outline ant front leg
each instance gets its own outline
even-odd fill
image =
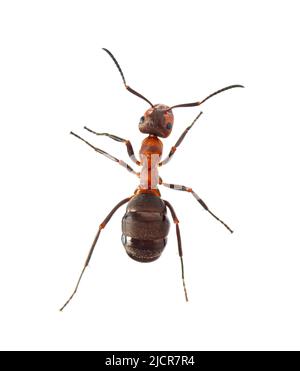
[[[85,271],[87,267],[88,266],[94,251],[97,242],[100,235],[102,229],[104,229],[107,224],[110,220],[113,215],[120,207],[128,202],[131,198],[132,197],[130,197],[123,200],[116,205],[111,211],[100,225],[89,252],[82,271],[74,291],[70,297],[60,310],[61,311],[65,310],[64,309],[74,297],[77,291],[82,278]]]
[[[160,161],[159,166],[161,166],[167,164],[171,159],[177,149],[182,142],[188,132],[192,127],[198,119],[202,114],[204,112],[200,112],[194,120],[191,125],[188,126],[184,131],[176,143],[171,149],[168,156],[161,162]]]
[[[106,136],[118,142],[125,143],[125,146],[126,144],[128,154],[131,160],[138,165],[140,165],[140,161],[138,161],[134,153],[134,151],[130,141],[117,136],[112,134],[106,133],[99,133],[94,131],[90,129],[85,126],[84,129],[96,135],[101,136]]]
[[[232,233],[233,233],[233,230],[226,224],[220,219],[212,212],[211,211],[205,203],[193,190],[194,189],[181,185],[180,185],[165,183],[161,181],[161,183],[160,184],[168,188],[176,190],[185,191],[191,193],[195,198],[201,205],[204,209],[208,211],[213,217],[221,223]]]
[[[89,146],[95,150],[97,152],[103,155],[111,160],[116,162],[123,167],[129,171],[129,172],[134,174],[139,177],[139,173],[135,172],[128,164],[121,160],[120,160],[106,152],[94,146],[90,143],[76,134],[72,132],[69,133],[71,134],[87,144]]]

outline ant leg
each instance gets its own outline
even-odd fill
[[[94,131],[90,129],[85,126],[84,129],[96,135],[101,136],[106,136],[118,142],[125,143],[125,146],[126,144],[128,154],[131,160],[138,165],[140,165],[140,161],[138,161],[134,153],[134,151],[130,141],[117,136],[112,134],[106,133],[99,133]]]
[[[203,200],[190,188],[182,185],[170,184],[162,182],[161,183],[162,185],[169,188],[176,190],[184,191],[192,193],[192,194],[195,198],[201,205],[204,209],[208,211],[213,217],[221,223],[232,233],[233,233],[233,230],[226,224],[220,219],[212,212],[210,210]]]
[[[184,272],[183,255],[181,239],[180,231],[179,226],[179,221],[174,210],[172,206],[168,201],[164,200],[164,201],[166,205],[169,209],[171,213],[173,220],[176,226],[176,231],[178,246],[178,250],[181,261],[181,265],[182,279],[185,296],[186,301],[188,302],[188,298],[186,286],[185,281]]]
[[[84,142],[92,148],[97,152],[104,155],[106,157],[113,161],[117,162],[131,173],[132,173],[139,177],[139,174],[132,169],[128,164],[121,160],[120,160],[106,152],[94,146],[82,138],[78,135],[72,132],[69,133],[73,135]]]
[[[89,252],[82,271],[74,291],[70,297],[60,310],[61,311],[65,310],[64,309],[69,303],[73,298],[77,291],[82,278],[85,271],[90,261],[102,229],[104,229],[106,225],[109,221],[115,212],[123,205],[128,202],[131,198],[132,197],[130,197],[123,200],[116,205],[111,211],[100,225]]]
[[[177,149],[182,142],[188,132],[192,127],[198,119],[202,114],[204,112],[200,112],[194,120],[191,125],[188,126],[182,134],[176,143],[175,146],[172,147],[169,154],[163,161],[159,163],[159,167],[160,166],[167,164],[171,159]]]

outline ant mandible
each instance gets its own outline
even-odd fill
[[[88,142],[75,133],[70,133],[101,154],[124,167],[131,173],[139,177],[140,183],[133,195],[119,202],[111,211],[100,225],[74,291],[71,296],[61,309],[61,311],[67,306],[76,293],[83,275],[90,261],[100,234],[116,211],[123,205],[128,203],[125,215],[122,220],[122,242],[128,255],[133,259],[139,262],[151,262],[159,258],[166,245],[170,225],[167,215],[167,208],[169,209],[176,228],[179,255],[181,262],[182,282],[186,301],[188,301],[187,289],[185,283],[182,246],[178,219],[172,206],[167,200],[162,200],[158,187],[160,185],[173,189],[191,193],[204,209],[208,211],[213,217],[221,223],[232,233],[231,229],[209,209],[205,202],[194,192],[192,188],[181,185],[165,183],[159,176],[158,168],[168,163],[188,132],[202,114],[201,111],[191,124],[184,131],[165,159],[162,160],[163,144],[159,138],[167,138],[172,132],[174,118],[172,109],[182,107],[191,107],[198,106],[217,94],[233,88],[245,87],[241,85],[230,85],[211,94],[201,101],[175,105],[170,107],[163,104],[153,104],[145,97],[127,85],[122,69],[113,54],[108,49],[102,48],[111,57],[119,71],[126,89],[131,93],[146,101],[151,106],[140,119],[139,130],[148,136],[143,140],[139,154],[140,159],[136,158],[130,141],[108,133],[98,133],[86,127],[83,128],[96,135],[103,135],[126,145],[129,157],[136,165],[141,166],[141,173],[137,172],[124,162]]]

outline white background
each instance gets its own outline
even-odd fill
[[[0,307],[0,349],[23,350],[273,350],[300,349],[299,190],[299,19],[296,1],[108,1],[2,1],[0,7],[0,156],[1,160]],[[209,215],[189,194],[163,188],[161,195],[172,203],[180,219],[190,303],[185,303],[180,277],[180,267],[173,224],[166,249],[159,261],[148,265],[136,263],[127,257],[121,243],[121,218],[126,209],[119,210],[102,234],[78,295],[62,315],[58,310],[71,293],[99,224],[115,204],[132,193],[137,185],[137,179],[109,160],[95,153],[68,133],[73,130],[105,150],[127,161],[126,146],[85,132],[83,125],[131,139],[137,153],[143,136],[137,129],[139,118],[148,107],[147,103],[125,91],[118,71],[101,47],[109,48],[118,58],[129,84],[156,103],[175,104],[196,101],[227,85],[241,83],[247,89],[234,89],[213,98],[203,105],[204,114],[191,131],[169,165],[160,172],[165,181],[192,186],[218,216],[224,219],[236,232],[232,235]],[[166,154],[200,108],[174,109],[175,123],[172,135],[164,141]]]

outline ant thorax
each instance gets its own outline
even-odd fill
[[[141,160],[141,164],[142,168],[140,174],[140,189],[157,189],[157,187],[159,183],[159,176],[158,167],[161,157],[161,156],[157,154],[152,154],[146,155],[140,154]]]
[[[140,175],[140,189],[149,190],[153,189],[157,189],[157,185],[159,184],[159,178],[158,167],[161,159],[163,148],[163,144],[159,138],[150,134],[143,142],[139,153],[141,162],[142,169]]]

